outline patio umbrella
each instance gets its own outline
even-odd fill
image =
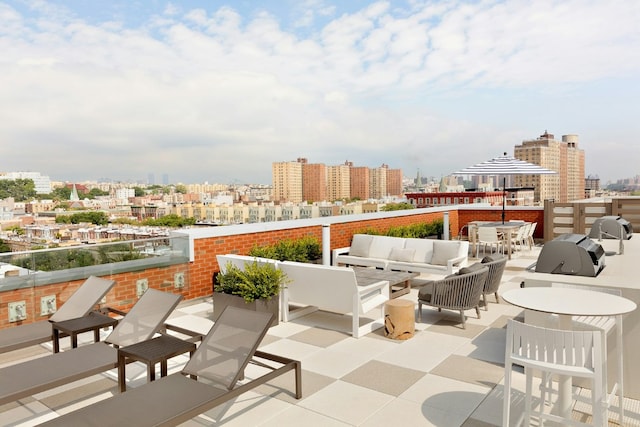
[[[506,197],[506,175],[531,175],[556,174],[557,172],[507,155],[505,151],[503,155],[471,166],[453,173],[453,175],[479,175],[488,176],[503,175],[503,196],[502,223],[505,223]]]

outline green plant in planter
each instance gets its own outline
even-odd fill
[[[443,219],[437,219],[429,223],[420,223],[403,226],[390,227],[387,231],[382,231],[373,228],[369,228],[356,232],[359,234],[384,235],[393,237],[412,238],[424,238],[436,235],[440,237],[443,233],[444,223]]]
[[[273,259],[281,261],[309,262],[321,258],[321,246],[318,240],[314,237],[310,236],[306,236],[295,240],[289,239],[282,240],[272,245],[260,246],[255,246],[249,251],[248,255],[257,257]]]
[[[218,292],[240,296],[248,303],[261,299],[269,299],[279,294],[281,290],[288,282],[286,274],[271,264],[261,264],[255,261],[251,263],[246,263],[244,269],[239,268],[230,262],[226,266],[226,271],[217,275],[214,287],[214,292]]]

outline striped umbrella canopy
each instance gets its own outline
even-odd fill
[[[479,175],[488,176],[492,175],[503,176],[503,199],[502,222],[505,223],[506,197],[505,193],[506,179],[506,175],[533,175],[556,174],[557,172],[507,155],[505,151],[503,155],[471,166],[453,173],[453,175]]]
[[[542,167],[510,156],[505,152],[503,155],[471,166],[453,173],[453,175],[529,175],[556,174],[557,172]]]

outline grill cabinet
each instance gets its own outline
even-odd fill
[[[579,234],[563,234],[548,242],[543,245],[536,264],[535,271],[538,272],[555,274],[576,275],[594,277],[598,275],[605,265],[605,252],[601,245],[595,242],[585,235]]]
[[[604,216],[595,220],[590,230],[589,237],[600,240],[601,238],[610,239],[618,239],[629,240],[632,236],[633,232],[633,228],[630,222],[619,216]]]

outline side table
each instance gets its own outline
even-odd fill
[[[147,381],[155,381],[155,365],[159,362],[161,366],[161,377],[167,376],[167,359],[189,352],[192,356],[196,348],[196,344],[192,342],[182,340],[173,336],[165,335],[161,335],[149,340],[123,347],[118,349],[118,376],[119,388],[121,392],[126,392],[125,364],[129,361],[139,361],[147,364]]]
[[[399,340],[406,340],[412,338],[415,332],[415,302],[404,299],[394,299],[386,302],[384,307],[385,315],[385,323],[384,334],[387,338]]]
[[[100,342],[100,329],[106,327],[114,326],[118,323],[117,319],[95,312],[91,312],[87,315],[79,318],[56,322],[52,322],[53,344],[53,352],[58,354],[60,347],[59,341],[61,333],[71,336],[71,344],[72,348],[77,348],[77,334],[85,332],[94,331],[94,342]]]

